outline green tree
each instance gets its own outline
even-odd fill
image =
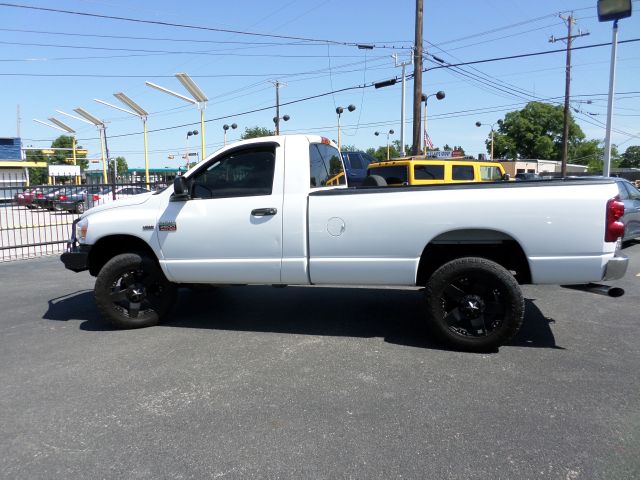
[[[341,147],[341,151],[344,152],[355,152],[360,151],[360,149],[354,145],[348,145],[342,144]]]
[[[588,165],[595,162],[602,160],[602,149],[599,140],[589,140],[587,141],[580,142],[572,147],[569,151],[569,157],[568,159],[569,163],[584,165]]]
[[[603,168],[604,148],[603,146],[598,149],[598,153],[597,157],[589,160],[587,164],[588,166],[588,171],[592,173],[603,173]],[[610,166],[614,168],[619,166],[620,160],[620,156],[617,149],[616,145],[611,145]]]
[[[367,149],[367,153],[375,158],[379,161],[387,161],[387,146],[382,146],[376,149],[372,148]],[[391,159],[399,157],[400,155],[395,145],[389,145],[389,158]]]
[[[623,155],[619,164],[619,167],[628,168],[640,168],[640,146],[629,146]]]
[[[521,110],[507,113],[504,120],[499,124],[499,128],[494,134],[494,157],[499,158],[531,158],[559,160],[562,154],[562,136],[564,120],[563,107],[559,105],[553,105],[540,102],[530,102]],[[586,137],[571,115],[569,115],[569,146],[575,146]],[[486,142],[488,153],[491,148],[490,134]]]
[[[240,138],[243,139],[249,139],[262,137],[275,135],[275,132],[266,128],[257,126],[252,128],[245,127],[245,131]]]
[[[128,172],[128,164],[125,158],[121,156],[117,156],[119,157],[116,157],[116,161],[117,175],[120,176],[126,175]]]
[[[28,170],[30,185],[37,185],[46,184],[48,176],[47,168],[29,168]],[[26,160],[36,162],[47,162],[47,157],[38,150],[26,150]]]

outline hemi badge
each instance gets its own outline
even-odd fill
[[[150,231],[154,230],[155,227],[152,225],[144,225],[142,228],[143,231]]]
[[[161,231],[176,231],[177,227],[175,222],[159,222],[158,227],[160,232]]]

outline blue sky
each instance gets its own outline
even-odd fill
[[[356,88],[301,101],[305,98],[401,76],[401,69],[394,67],[393,53],[406,60],[414,35],[415,1],[276,0],[239,2],[86,0],[22,1],[21,5],[225,30],[213,31],[0,6],[0,92],[0,137],[17,135],[16,109],[19,104],[23,144],[47,148],[59,132],[33,122],[53,116],[76,128],[80,145],[88,149],[91,159],[101,156],[97,129],[55,112],[83,108],[106,122],[111,157],[124,156],[132,167],[144,166],[141,120],[95,102],[95,98],[120,105],[112,94],[122,91],[151,113],[148,121],[150,167],[178,167],[186,145],[186,131],[200,128],[196,107],[145,86],[145,80],[187,94],[173,75],[181,71],[190,74],[210,99],[205,112],[207,154],[214,152],[223,142],[223,124],[238,123],[239,129],[229,131],[228,140],[236,140],[246,127],[273,127],[275,89],[271,81],[283,81],[280,98],[282,113],[292,118],[281,126],[282,133],[314,133],[337,139],[335,106],[356,105],[356,111],[342,114],[342,143],[364,148],[385,145],[387,137],[373,134],[394,129],[394,140],[400,137],[401,84],[380,89]],[[595,0],[450,0],[443,2],[425,0],[424,35],[427,58],[423,67],[436,67],[431,54],[452,64],[566,48],[563,42],[549,43],[550,36],[565,37],[568,29],[558,13],[574,13],[577,29],[590,33],[573,41],[575,47],[611,42],[611,23],[598,23]],[[565,53],[557,53],[451,68],[438,68],[423,73],[423,90],[427,93],[445,90],[445,100],[429,99],[429,133],[435,145],[462,145],[470,155],[483,152],[490,124],[537,98],[563,103]],[[573,113],[588,138],[604,139],[611,48],[607,46],[574,51],[571,89]],[[619,45],[613,142],[624,148],[640,143],[640,41]],[[634,16],[620,21],[619,41],[640,38],[640,2],[634,1]],[[405,143],[411,143],[413,81],[407,81]],[[200,137],[189,138],[189,150],[199,151]],[[357,43],[376,45],[371,51],[356,48]],[[488,125],[477,129],[476,120]]]

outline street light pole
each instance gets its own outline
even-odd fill
[[[603,176],[607,177],[610,176],[611,150],[611,133],[613,116],[614,96],[616,69],[617,41],[618,33],[618,19],[616,19],[613,24],[612,35],[612,45],[610,65],[609,86],[607,106],[607,111],[606,130],[604,151],[603,160]]]
[[[204,93],[186,73],[177,73],[175,76],[185,88],[193,98],[191,98],[148,81],[144,83],[150,87],[183,100],[196,106],[200,112],[201,134],[201,156],[202,160],[206,157],[205,148],[204,111],[209,98]]]
[[[105,159],[106,130],[104,122],[98,119],[81,108],[77,108],[73,110],[83,118],[73,115],[60,110],[55,110],[58,112],[69,117],[95,126],[98,130],[101,144],[101,151],[103,170],[103,182],[107,184],[107,169]],[[102,140],[104,135],[104,141]]]
[[[97,102],[110,107],[138,117],[142,120],[143,124],[144,157],[145,163],[145,182],[148,187],[149,185],[149,171],[148,156],[147,133],[147,121],[148,113],[141,107],[123,93],[119,92],[114,94],[117,99],[125,105],[129,107],[132,110],[125,109],[102,100],[94,99]]]
[[[77,163],[76,154],[76,131],[72,128],[59,120],[53,117],[49,117],[48,119],[53,125],[47,123],[36,119],[34,121],[41,124],[70,134],[72,139],[72,151],[73,163],[74,167]],[[81,183],[80,176],[75,176],[74,180],[75,184],[79,185]]]
[[[502,120],[498,120],[498,121],[490,125],[491,129],[491,141],[490,154],[490,158],[493,162],[494,158],[494,128],[496,124],[500,125],[502,124]],[[488,124],[484,124],[478,121],[475,123],[476,127],[480,127]]]
[[[395,133],[393,129],[391,129],[386,133],[387,141],[387,161],[391,160],[390,159],[390,153],[389,140],[389,136]],[[373,133],[375,134],[373,135],[379,136],[380,134],[381,133],[377,131]]]
[[[238,128],[236,123],[232,123],[230,127],[228,124],[223,125],[224,137],[224,146],[226,146],[227,142],[227,130],[228,132],[229,128],[234,129]]]
[[[198,135],[199,132],[196,130],[192,130],[194,131],[188,131],[186,136],[185,151],[186,167],[186,171],[190,170],[189,169],[189,160],[188,141],[189,137],[193,135],[193,136]]]
[[[421,100],[424,101],[425,106],[424,109],[424,128],[423,137],[424,137],[423,141],[424,147],[423,152],[426,156],[427,148],[427,139],[428,135],[427,124],[427,106],[428,98],[435,96],[439,100],[444,99],[446,95],[444,91],[439,91],[435,93],[428,95],[422,94]]]
[[[344,107],[336,107],[337,120],[338,136],[338,149],[340,152],[341,148],[341,130],[340,121],[341,115],[344,111]],[[347,107],[347,111],[352,112],[356,110],[356,109],[355,105],[351,104]]]
[[[614,20],[612,36],[612,47],[610,67],[609,86],[607,109],[607,115],[605,145],[603,163],[603,176],[610,176],[611,146],[611,136],[614,96],[617,45],[618,23],[619,19],[630,17],[632,14],[632,4],[631,0],[598,0],[597,6],[598,14],[598,18],[600,22]]]

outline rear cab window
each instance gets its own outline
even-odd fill
[[[309,147],[310,175],[310,186],[312,189],[339,185],[346,185],[346,179],[342,160],[339,151],[334,147],[328,144],[320,143],[311,143]]]

